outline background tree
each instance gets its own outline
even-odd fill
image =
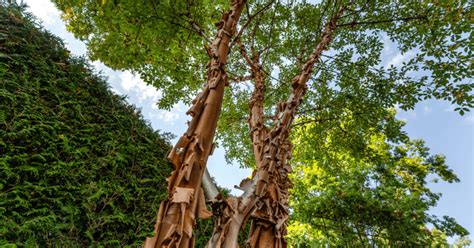
[[[157,223],[157,245],[182,246],[192,245],[191,228],[195,216],[208,217],[209,213],[195,202],[203,202],[199,187],[215,131],[215,114],[220,112],[223,98],[222,114],[219,120],[217,141],[227,149],[227,158],[256,169],[252,179],[242,183],[245,193],[242,198],[229,198],[223,201],[204,183],[209,200],[222,203],[214,210],[217,214],[214,235],[210,242],[211,246],[236,245],[236,234],[248,217],[253,219],[249,240],[250,246],[258,246],[259,242],[285,246],[284,236],[288,212],[287,207],[291,148],[289,137],[293,126],[324,120],[336,120],[335,124],[340,124],[348,112],[360,128],[345,142],[356,147],[362,144],[353,143],[369,126],[379,130],[378,121],[389,113],[389,108],[398,105],[404,110],[412,108],[421,100],[430,98],[445,99],[457,105],[460,115],[473,107],[472,84],[468,81],[473,75],[469,60],[472,56],[470,20],[472,5],[467,1],[422,2],[404,1],[323,1],[316,4],[304,1],[233,1],[229,3],[218,1],[181,1],[177,3],[140,1],[55,1],[72,31],[87,44],[92,58],[101,60],[113,68],[135,70],[146,81],[163,91],[164,97],[158,104],[166,109],[180,100],[189,103],[202,81],[206,82],[203,90],[188,113],[193,117],[188,130],[171,154],[176,169],[169,186],[169,200],[164,203]],[[400,66],[383,66],[380,53],[387,44],[386,40],[393,42],[402,53],[412,55]],[[223,97],[221,86],[231,82]],[[170,218],[170,211],[179,213]],[[164,234],[159,230],[174,230]],[[211,24],[218,20],[217,29]],[[250,134],[252,139],[241,139]],[[331,129],[341,125],[331,125]]]
[[[454,248],[470,247],[468,246],[470,246],[472,242],[472,241],[468,239],[470,238],[464,237],[462,237],[457,240],[456,241],[453,245]]]
[[[389,115],[381,121],[382,131],[375,131],[373,127],[365,130],[362,135],[357,136],[359,146],[355,150],[352,146],[355,142],[349,145],[333,143],[342,141],[336,137],[345,136],[355,136],[358,131],[351,115],[347,115],[340,128],[327,132],[326,123],[308,125],[296,128],[293,141],[295,145],[293,164],[294,172],[291,179],[294,185],[290,204],[293,210],[292,220],[289,229],[289,237],[293,244],[305,247],[317,244],[327,244],[337,246],[363,247],[396,245],[405,247],[409,246],[445,247],[446,235],[468,235],[467,231],[446,215],[441,219],[427,213],[430,207],[435,206],[440,196],[429,189],[428,182],[446,181],[451,183],[459,180],[447,166],[442,155],[430,155],[422,140],[410,140],[401,130],[404,122],[394,119],[395,110]],[[429,230],[433,226],[437,228]]]
[[[152,129],[136,108],[126,103],[124,98],[110,92],[104,78],[94,73],[84,59],[72,57],[58,38],[41,29],[33,17],[24,13],[24,6],[10,5],[0,2],[0,247],[107,247],[140,246],[146,236],[150,235],[159,204],[166,196],[165,178],[171,171],[171,165],[163,158],[170,148],[167,135],[160,134]]]

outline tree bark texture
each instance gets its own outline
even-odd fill
[[[293,120],[307,90],[307,83],[310,78],[313,67],[329,44],[335,30],[337,21],[346,9],[342,6],[331,18],[326,25],[319,42],[292,82],[292,91],[287,101],[278,104],[275,122],[271,130],[264,125],[264,108],[263,103],[266,77],[259,63],[259,53],[249,58],[243,45],[238,41],[242,56],[250,67],[255,86],[250,105],[249,123],[256,162],[256,166],[251,179],[244,179],[239,186],[244,192],[243,196],[217,200],[217,192],[206,170],[206,162],[213,148],[212,142],[223,100],[224,88],[227,83],[227,76],[224,68],[229,50],[229,42],[235,31],[236,25],[245,4],[245,0],[237,0],[232,2],[230,11],[223,14],[218,26],[218,32],[211,46],[211,60],[208,65],[208,81],[204,89],[194,101],[188,113],[192,116],[188,129],[169,154],[169,158],[175,166],[175,170],[168,180],[169,199],[161,203],[155,227],[155,237],[147,238],[144,247],[194,247],[192,231],[196,218],[209,218],[213,214],[206,209],[204,194],[201,184],[205,187],[208,200],[215,201],[213,234],[206,247],[211,248],[238,248],[238,234],[248,219],[252,220],[247,247],[259,247],[280,248],[288,246],[284,238],[289,214],[288,198],[291,185],[288,175],[291,171],[289,161],[291,157],[291,145],[289,137]]]
[[[221,20],[217,23],[218,31],[211,45],[210,55],[211,59],[207,66],[207,82],[203,90],[193,102],[193,106],[188,110],[187,114],[191,115],[192,119],[187,130],[181,137],[168,156],[175,168],[172,174],[168,179],[168,199],[161,203],[154,232],[156,236],[145,239],[144,248],[151,248],[174,247],[185,248],[194,247],[194,238],[192,232],[196,217],[204,219],[212,216],[211,212],[207,210],[203,190],[201,186],[203,175],[206,169],[207,160],[213,149],[213,142],[219,115],[221,110],[224,92],[224,88],[227,83],[227,76],[224,68],[227,61],[230,40],[235,33],[236,25],[240,17],[242,10],[245,5],[245,0],[232,0],[230,11],[223,13]]]
[[[293,79],[292,92],[287,101],[278,104],[277,122],[269,133],[265,136],[264,143],[264,147],[260,156],[262,160],[258,169],[258,173],[267,180],[258,180],[255,194],[259,197],[255,212],[251,215],[252,222],[248,244],[251,247],[270,247],[279,248],[287,246],[285,240],[287,221],[289,216],[288,208],[289,189],[291,185],[288,175],[291,170],[291,166],[288,162],[291,157],[291,144],[289,138],[291,127],[295,117],[298,106],[300,105],[307,90],[307,84],[315,64],[320,58],[322,53],[328,46],[335,30],[337,21],[343,14],[345,8],[343,5],[332,17],[326,25],[319,42],[305,63],[302,67],[300,74]]]
[[[248,219],[253,210],[253,206],[257,198],[249,194],[249,198],[235,197],[230,197],[220,202],[218,206],[219,215],[216,215],[214,226],[213,234],[207,245],[208,248],[218,248],[222,247],[229,248],[233,248],[238,247],[238,235],[243,226]],[[265,135],[266,131],[263,121],[263,98],[265,77],[258,63],[259,57],[257,54],[251,59],[249,58],[242,43],[238,39],[236,43],[240,46],[240,51],[242,55],[251,69],[252,77],[255,83],[255,88],[250,101],[250,112],[249,123],[251,131],[250,135],[253,142],[253,148],[257,164],[261,161],[259,157],[263,145],[262,138]],[[249,188],[254,187],[253,180],[245,179],[240,183],[240,189],[246,192],[252,192]]]
[[[237,241],[238,233],[249,218],[252,220],[249,238],[246,243],[248,247],[267,248],[279,248],[287,246],[285,239],[287,222],[289,215],[289,208],[288,204],[289,194],[288,189],[292,186],[288,176],[291,171],[289,160],[291,156],[291,146],[289,135],[296,112],[307,90],[307,84],[315,63],[319,60],[322,53],[330,43],[337,21],[342,15],[345,7],[341,7],[334,15],[326,25],[319,42],[303,66],[299,75],[293,79],[292,93],[287,101],[279,103],[277,109],[276,122],[271,130],[264,126],[263,113],[264,85],[266,79],[259,63],[259,53],[252,58],[248,57],[244,45],[239,42],[241,53],[251,70],[255,86],[250,103],[250,112],[249,123],[257,167],[253,174],[253,179],[244,179],[239,187],[246,192],[240,197],[230,197],[224,201],[214,224],[214,234],[206,247],[212,248],[217,247],[233,248],[238,247]]]

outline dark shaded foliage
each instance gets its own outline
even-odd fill
[[[153,130],[136,108],[126,103],[123,97],[112,94],[103,78],[94,74],[88,64],[81,58],[72,58],[59,39],[38,27],[34,19],[23,11],[22,7],[0,4],[0,246],[9,244],[30,247],[65,247],[104,246],[108,247],[129,246],[138,247],[152,230],[157,210],[166,193],[165,177],[172,171],[164,156],[170,147],[166,137]]]

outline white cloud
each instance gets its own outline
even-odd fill
[[[121,92],[114,88],[110,88],[111,92],[112,92],[117,95],[121,95]]]
[[[60,13],[59,12],[54,5],[50,0],[25,0],[26,4],[30,7],[29,10],[30,11],[41,20],[44,24],[49,25],[53,24],[59,20]]]
[[[34,15],[42,22],[42,26],[54,34],[59,37],[64,41],[66,48],[72,52],[72,54],[81,56],[86,53],[86,47],[84,43],[78,40],[70,33],[66,29],[65,23],[60,19],[61,13],[50,0],[26,0],[25,3],[29,6],[28,11]]]
[[[131,73],[127,71],[126,72],[122,72],[120,76],[121,80],[121,85],[124,90],[129,91],[136,86],[137,88],[140,83],[138,79]]]
[[[385,66],[385,68],[388,68],[392,66],[392,65],[396,67],[400,66],[404,62],[408,61],[414,54],[414,52],[410,51],[409,52],[403,53],[399,52],[389,60]]]
[[[179,114],[175,112],[172,111],[174,110],[168,111],[163,111],[163,110],[159,112],[157,117],[159,121],[162,121],[169,124],[172,124],[179,118]]]
[[[158,113],[152,115],[152,118],[158,121],[164,122],[165,123],[169,125],[173,125],[179,118],[184,123],[186,115],[184,109],[185,109],[185,105],[181,102],[173,106],[173,107],[170,111],[162,110],[158,110],[158,108],[155,102],[153,102],[151,106],[151,108],[157,110]]]
[[[92,66],[98,71],[102,71],[102,70],[106,69],[106,66],[101,62],[97,60],[92,62],[91,61]]]
[[[155,102],[161,97],[161,93],[154,86],[148,85],[136,75],[133,74],[129,71],[124,71],[119,74],[121,81],[120,85],[124,90],[125,94],[136,94],[139,101],[141,104],[145,100],[149,99],[154,102]]]
[[[404,111],[403,112],[402,110],[397,113],[397,116],[399,119],[404,121],[407,122],[410,120],[416,120],[417,118],[417,114],[414,110]]]
[[[383,33],[381,37],[382,37],[382,42],[383,40],[384,46],[382,52],[384,55],[387,54],[392,53],[396,48],[397,50],[396,44],[390,40],[390,37],[385,33]]]
[[[176,120],[186,116],[184,111],[185,107],[185,105],[181,102],[177,103],[179,104],[174,105],[172,109],[170,111],[160,110],[157,117],[160,120],[165,122],[169,124],[174,124]],[[152,106],[153,109],[158,109],[158,108],[155,103]]]

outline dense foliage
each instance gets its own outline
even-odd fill
[[[250,55],[260,53],[260,63],[268,78],[265,84],[265,113],[271,125],[276,103],[286,99],[290,93],[292,79],[321,37],[323,26],[342,4],[349,6],[347,12],[338,22],[333,41],[312,72],[308,93],[297,114],[314,119],[341,119],[341,108],[348,108],[352,111],[364,113],[362,121],[369,125],[376,125],[370,120],[377,119],[386,114],[384,109],[398,105],[404,110],[413,108],[417,102],[429,98],[444,99],[457,105],[456,110],[462,114],[474,107],[473,86],[469,81],[473,74],[471,63],[473,42],[471,30],[472,2],[464,0],[425,1],[306,1],[249,0],[241,18],[239,30],[241,40]],[[159,107],[170,108],[181,99],[189,104],[204,81],[205,66],[208,58],[204,46],[213,37],[214,25],[218,20],[228,1],[197,0],[193,1],[136,1],[54,0],[70,30],[80,39],[86,41],[90,58],[100,60],[112,68],[129,69],[136,71],[146,82],[155,86],[163,92]],[[251,74],[234,41],[226,68],[232,85],[227,90],[218,132],[219,143],[227,150],[227,158],[247,167],[254,165],[250,139],[241,139],[249,134],[249,128],[245,121],[248,117],[248,104],[253,88],[251,80],[242,80]],[[399,51],[400,63],[391,64],[383,58],[385,50]]]
[[[191,100],[194,96],[188,93],[199,90],[204,79],[205,66],[208,59],[203,46],[206,42],[200,37],[192,32],[198,32],[207,37],[213,30],[213,22],[219,20],[221,11],[227,6],[226,1],[220,0],[174,1],[66,1],[54,1],[58,8],[64,12],[64,18],[68,24],[68,29],[78,38],[85,41],[89,48],[88,52],[92,60],[100,59],[108,66],[115,69],[129,69],[140,72],[143,79],[149,83],[153,82],[157,87],[162,89],[163,95],[159,102],[161,107],[169,108],[180,100]]]
[[[155,131],[145,122],[136,108],[126,103],[123,97],[112,94],[103,78],[94,74],[84,59],[71,57],[60,40],[37,26],[35,20],[19,7],[0,5],[0,247],[7,244],[31,247],[74,247],[99,246],[116,247],[131,246],[138,247],[152,230],[159,203],[166,196],[166,177],[172,169],[164,158],[169,148],[167,138]]]
[[[338,218],[325,229],[332,230],[323,237],[330,242],[346,245],[372,242],[381,245],[391,242],[396,245],[401,241],[410,246],[430,243],[435,235],[423,234],[425,225],[434,224],[446,235],[465,235],[466,231],[449,218],[442,220],[427,215],[426,210],[437,203],[438,196],[426,188],[427,177],[434,174],[447,181],[456,181],[456,176],[445,166],[442,156],[429,157],[422,143],[409,140],[400,131],[400,124],[393,119],[392,107],[397,106],[404,110],[411,109],[420,101],[432,98],[450,101],[461,115],[474,107],[472,76],[472,3],[465,0],[431,1],[345,1],[293,1],[249,0],[240,21],[237,36],[251,57],[259,57],[258,63],[266,76],[265,82],[264,105],[265,124],[270,128],[279,122],[277,106],[288,98],[292,90],[292,82],[316,44],[322,39],[323,27],[343,5],[347,11],[337,21],[332,41],[317,62],[308,82],[308,91],[296,114],[294,126],[302,128],[295,142],[294,167],[299,171],[307,170],[295,184],[293,208],[295,220],[308,219],[312,213],[327,212]],[[130,1],[54,0],[69,28],[76,36],[86,42],[91,58],[100,60],[114,68],[135,70],[148,83],[153,85],[163,92],[159,107],[168,108],[179,101],[190,102],[203,81],[209,42],[215,29],[214,24],[226,7],[225,1]],[[237,161],[241,166],[252,167],[256,165],[251,140],[241,138],[248,137],[249,100],[254,89],[249,69],[233,39],[226,69],[231,83],[226,92],[218,129],[218,142],[226,148],[228,159]],[[398,62],[388,61],[384,57],[386,50],[394,50],[399,58]],[[313,188],[316,181],[325,182],[320,188]],[[315,222],[306,224],[321,225],[316,217]],[[344,239],[333,238],[343,234]],[[380,239],[374,238],[374,234],[381,235]]]
[[[289,237],[294,246],[301,247],[328,244],[332,246],[367,247],[371,246],[384,247],[393,245],[404,247],[435,247],[438,242],[446,242],[446,236],[464,236],[469,233],[453,219],[447,216],[441,218],[427,214],[429,208],[435,206],[441,195],[431,191],[428,186],[429,182],[445,181],[450,183],[459,181],[455,174],[448,168],[442,155],[431,155],[422,140],[411,140],[400,130],[404,123],[394,118],[395,110],[380,123],[384,127],[379,131],[373,128],[361,132],[349,113],[341,126],[332,128],[324,127],[327,123],[313,124],[297,128],[294,137],[295,150],[292,197],[291,204],[294,211],[289,229]],[[351,143],[344,143],[349,137],[354,137]]]

